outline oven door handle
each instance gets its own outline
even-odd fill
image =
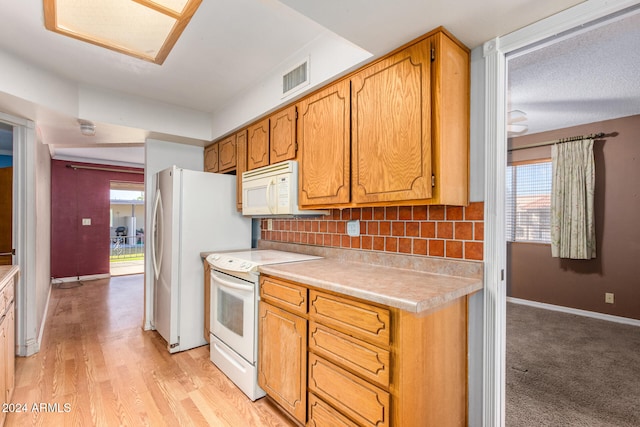
[[[218,283],[223,287],[239,290],[247,292],[253,292],[254,290],[254,286],[252,285],[245,285],[231,282],[224,279],[212,273],[212,280],[213,280],[217,283]]]

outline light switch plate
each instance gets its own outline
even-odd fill
[[[91,218],[82,218],[82,224],[83,226],[87,226],[91,225]]]
[[[347,222],[347,234],[352,237],[358,237],[360,234],[360,227],[359,220],[352,220]]]

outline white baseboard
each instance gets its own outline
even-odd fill
[[[77,276],[61,278],[55,278],[51,280],[51,284],[55,284],[71,282],[87,280],[94,280],[108,278],[112,276],[108,274],[100,274],[81,276]]]
[[[599,319],[619,323],[640,327],[640,320],[611,315],[595,312],[584,310],[561,306],[544,303],[533,301],[510,297],[507,297],[507,302],[524,305],[561,312]]]

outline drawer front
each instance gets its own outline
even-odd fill
[[[375,426],[380,427],[389,425],[390,413],[390,395],[385,391],[314,354],[309,353],[309,379],[308,384],[309,390],[347,416],[363,426]]]
[[[306,315],[308,306],[307,303],[307,288],[284,281],[279,280],[266,276],[261,276],[260,281],[260,296],[273,304],[292,312]]]
[[[309,416],[308,427],[358,427],[358,425],[350,420],[326,403],[317,397],[312,393],[310,393],[308,398],[309,402],[308,412]]]
[[[353,301],[348,299],[311,290],[310,295],[310,314],[311,318],[336,329],[349,335],[360,338],[368,342],[385,347],[389,346],[390,340],[390,313],[387,309]]]
[[[358,375],[375,383],[384,388],[389,388],[389,382],[390,352],[386,350],[339,332],[315,322],[311,321],[309,325],[309,349],[336,364],[350,370]]]

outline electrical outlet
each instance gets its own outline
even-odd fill
[[[614,302],[614,293],[605,293],[605,303],[613,304]]]
[[[82,225],[85,226],[91,225],[91,218],[82,218]]]
[[[273,220],[269,218],[268,220],[267,218],[267,231],[272,231],[273,229]]]
[[[352,237],[356,237],[360,235],[360,227],[359,220],[353,220],[347,222],[347,234]]]

